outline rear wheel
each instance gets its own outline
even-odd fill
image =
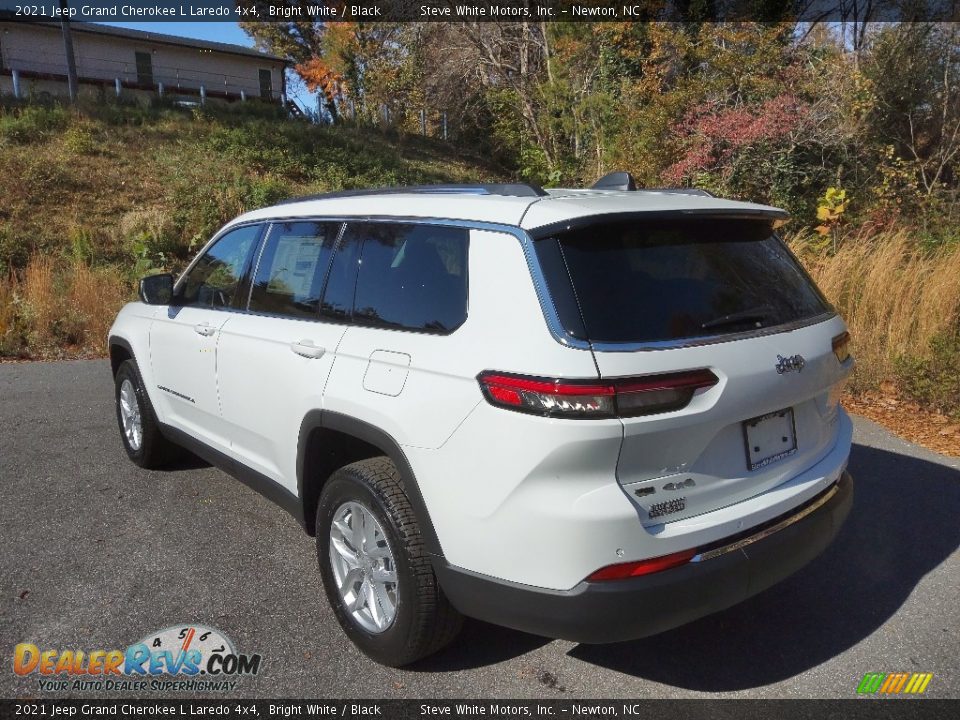
[[[380,663],[396,667],[408,664],[437,651],[452,641],[459,631],[463,620],[442,593],[423,544],[419,527],[395,466],[388,457],[378,457],[351,464],[335,472],[325,485],[318,504],[316,529],[318,559],[326,595],[345,633],[366,654]]]
[[[142,383],[134,361],[128,359],[120,365],[115,377],[115,394],[117,419],[122,441],[127,454],[134,463],[141,467],[150,469],[164,466],[180,455],[180,449],[161,434],[154,411]]]

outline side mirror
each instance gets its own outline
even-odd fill
[[[174,279],[172,274],[167,273],[143,277],[140,281],[139,288],[139,297],[142,302],[149,305],[167,305],[171,304],[173,297],[173,293]]]

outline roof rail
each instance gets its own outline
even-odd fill
[[[315,200],[370,196],[377,195],[412,194],[458,194],[491,195],[518,197],[543,197],[548,194],[537,185],[519,183],[511,184],[484,184],[448,184],[405,186],[374,189],[366,189],[348,190],[309,195],[291,198],[275,203],[279,205]]]
[[[670,194],[678,194],[714,197],[713,193],[697,188],[663,187],[642,188],[638,187],[634,178],[629,172],[617,171],[605,175],[592,185],[590,189],[612,191],[635,191],[656,192]]]
[[[649,188],[642,188],[643,191],[670,194],[675,194],[690,195],[708,197],[717,197],[710,192],[706,190],[698,188],[670,187],[653,187]]]

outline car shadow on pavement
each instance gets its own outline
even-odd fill
[[[832,545],[823,554],[792,577],[749,600],[727,610],[657,636],[606,646],[577,645],[568,655],[608,669],[686,689],[717,692],[754,688],[793,677],[838,655],[867,638],[897,613],[921,579],[960,547],[960,472],[940,464],[855,444],[849,466],[854,482],[854,503],[846,523]]]
[[[202,469],[212,467],[211,463],[185,449],[181,449],[176,456],[166,466],[159,468],[158,472],[178,472],[188,470]]]
[[[517,631],[476,620],[466,618],[461,632],[452,645],[439,653],[427,657],[403,669],[416,672],[450,672],[484,667],[504,662],[533,651],[553,641],[551,639]]]

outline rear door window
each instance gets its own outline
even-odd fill
[[[450,333],[465,321],[467,312],[467,271],[468,229],[424,225],[384,223],[359,223],[346,226],[343,242],[344,251],[350,252],[350,246],[359,246],[360,257],[353,306],[353,321],[361,324],[425,332]]]
[[[628,343],[653,342],[720,335],[764,328],[821,315],[831,309],[766,219],[713,218],[636,219],[598,222],[536,241],[535,245],[553,297],[567,298],[572,288],[577,303],[561,302],[557,306],[564,328],[593,342]],[[566,273],[558,269],[557,255],[562,258]]]

